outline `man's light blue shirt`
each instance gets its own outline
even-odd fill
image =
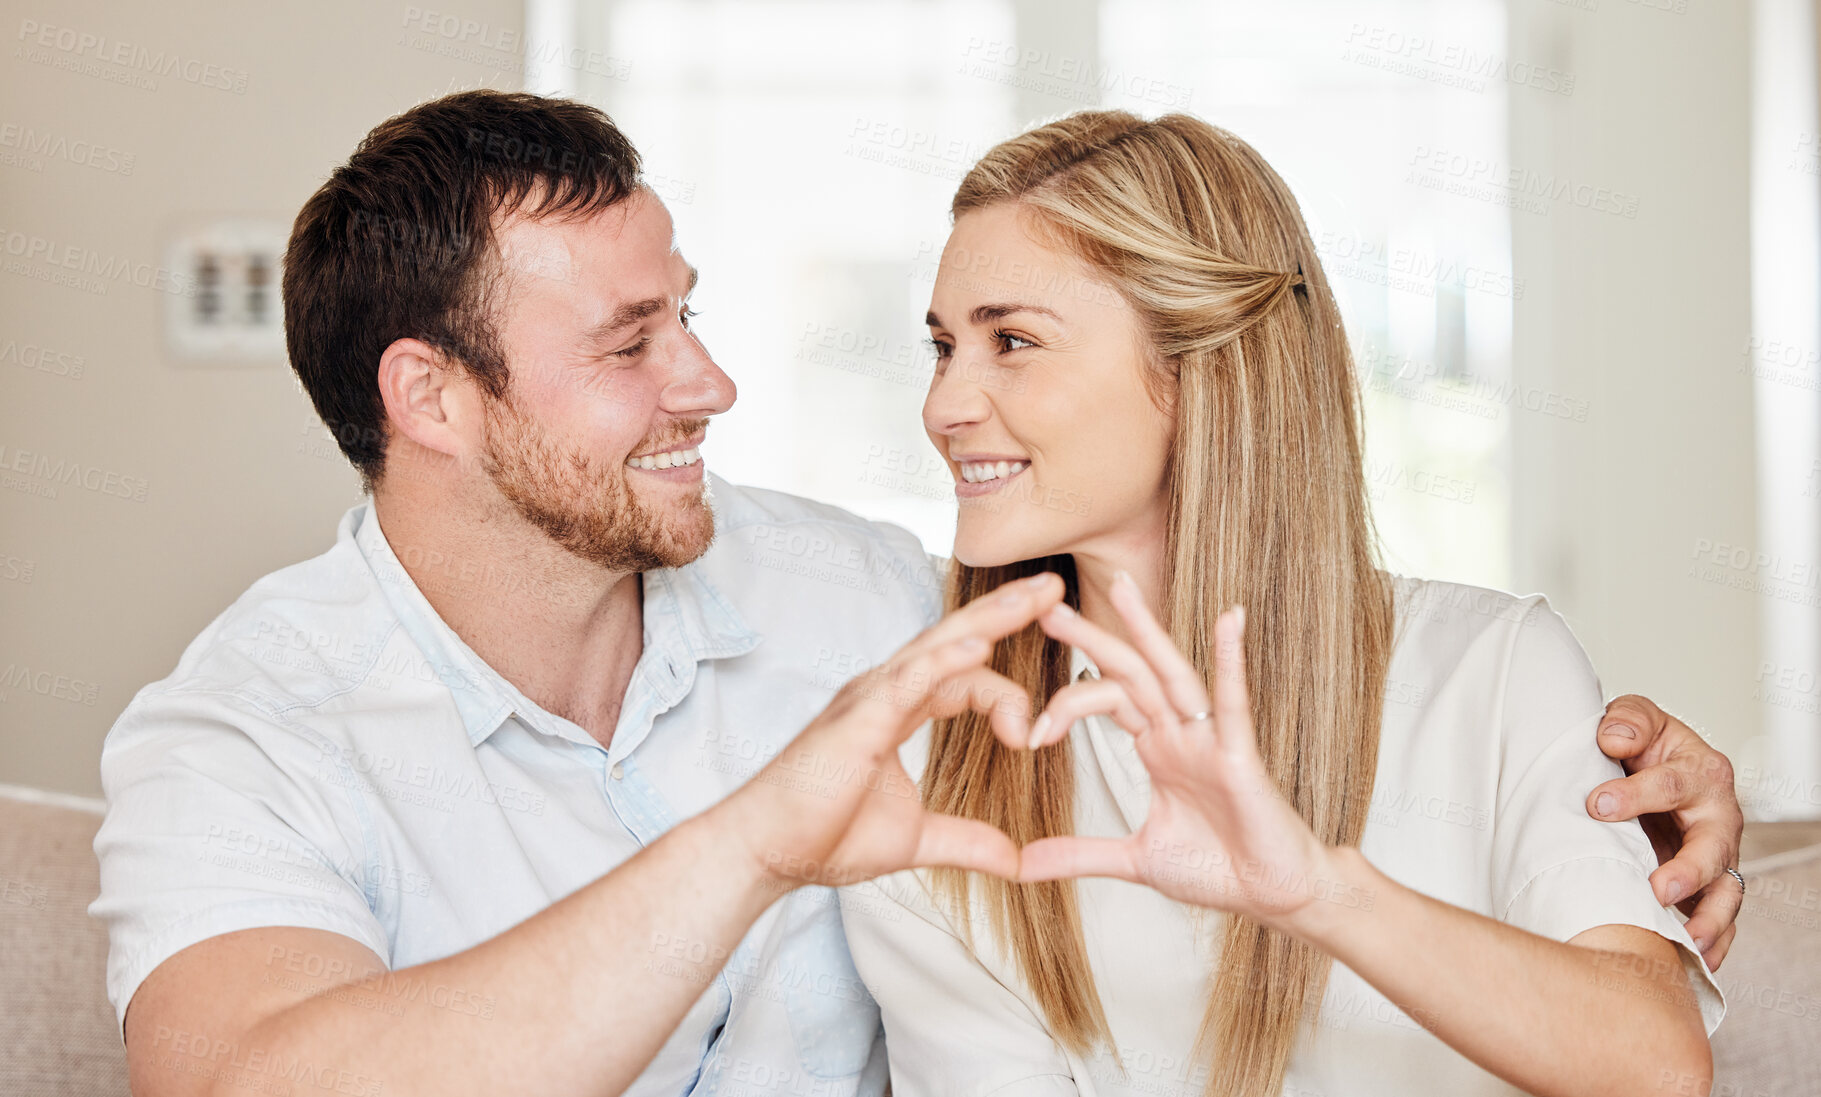
[[[912,534],[820,503],[713,479],[717,539],[698,561],[644,574],[644,643],[609,747],[531,701],[480,658],[435,613],[388,544],[369,499],[348,510],[328,553],[262,578],[188,646],[172,675],[139,691],[107,736],[100,767],[110,810],[95,840],[102,888],[90,911],[109,926],[108,992],[122,1021],[134,991],[157,965],[183,948],[219,934],[263,926],[309,926],[353,937],[394,970],[440,959],[497,935],[595,879],[743,783],[819,712],[842,682],[888,656],[939,614],[941,574]],[[634,1094],[763,1092],[821,1097],[877,1093],[883,1084],[877,1009],[849,960],[833,892],[807,887],[770,907],[632,1089]],[[420,558],[408,563],[469,582],[512,585],[530,614],[566,595],[483,560]],[[446,986],[429,992],[474,1021],[473,1037],[485,1040],[493,1003],[478,989]],[[660,934],[646,944],[652,970],[687,972],[701,945]],[[302,957],[277,963],[305,989],[324,978]],[[238,1050],[202,1051],[227,1068]]]

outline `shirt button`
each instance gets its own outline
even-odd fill
[[[623,769],[621,764],[616,763],[612,767],[610,771],[612,779],[619,780],[623,778]]]

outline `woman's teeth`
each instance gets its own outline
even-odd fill
[[[649,470],[654,470],[691,465],[700,460],[699,449],[693,448],[629,457],[627,461],[627,466]]]
[[[1028,466],[1028,462],[1016,461],[1000,461],[996,462],[969,462],[961,464],[961,476],[965,482],[978,483],[1015,476]]]

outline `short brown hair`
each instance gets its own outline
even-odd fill
[[[381,354],[397,338],[418,338],[462,365],[492,398],[504,397],[509,377],[492,310],[499,279],[492,228],[494,215],[513,210],[532,217],[587,216],[629,196],[641,186],[639,154],[603,111],[569,100],[483,89],[458,93],[423,103],[376,126],[300,209],[286,251],[282,287],[287,346],[291,364],[319,414],[370,492],[383,474],[388,431],[376,373]]]

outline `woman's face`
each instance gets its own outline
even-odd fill
[[[1085,263],[1034,238],[1022,207],[1002,202],[958,217],[942,257],[927,318],[938,359],[923,411],[925,428],[955,477],[959,512],[954,557],[963,564],[982,568],[1064,552],[1126,559],[1134,546],[1161,543],[1168,509],[1163,489],[1173,419],[1155,404],[1143,384],[1145,334],[1133,309]]]

